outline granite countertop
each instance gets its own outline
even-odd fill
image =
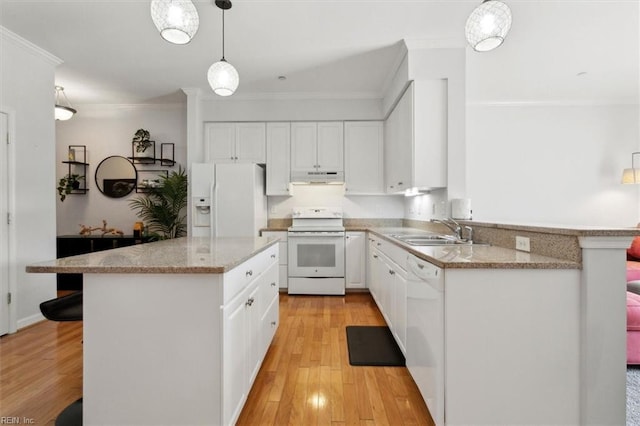
[[[581,263],[549,257],[500,247],[479,244],[475,245],[420,246],[412,246],[395,239],[391,235],[401,233],[429,233],[423,230],[403,227],[405,228],[370,228],[369,231],[389,242],[401,247],[414,255],[439,267],[446,268],[493,269],[581,269]]]
[[[196,238],[185,237],[171,240],[167,240],[86,254],[31,264],[26,267],[26,272],[39,273],[185,273],[225,273],[279,241],[275,238],[260,237],[232,238],[220,238],[212,239],[208,237]]]

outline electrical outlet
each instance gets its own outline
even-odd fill
[[[515,246],[516,250],[524,251],[526,252],[530,252],[530,239],[527,237],[516,236],[516,242]]]

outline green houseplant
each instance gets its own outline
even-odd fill
[[[130,201],[129,205],[144,222],[147,229],[161,239],[168,239],[186,236],[186,214],[185,210],[187,205],[188,187],[186,172],[180,167],[178,171],[173,171],[167,176],[160,175],[160,185],[156,187],[150,187],[144,195]]]
[[[68,174],[59,180],[57,188],[60,198],[62,202],[67,198],[65,197],[74,190],[80,189],[80,182],[85,177],[77,174]]]

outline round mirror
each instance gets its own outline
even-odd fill
[[[114,198],[121,198],[131,193],[135,187],[137,179],[137,171],[134,165],[127,158],[120,156],[111,156],[104,159],[97,167],[95,174],[95,179],[97,187],[104,195]]]

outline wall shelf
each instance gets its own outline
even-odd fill
[[[75,174],[81,176],[79,189],[75,189],[68,195],[75,194],[86,194],[88,190],[87,183],[87,168],[89,165],[87,162],[87,154],[85,145],[68,145],[68,159],[61,162],[68,165],[68,176]]]

